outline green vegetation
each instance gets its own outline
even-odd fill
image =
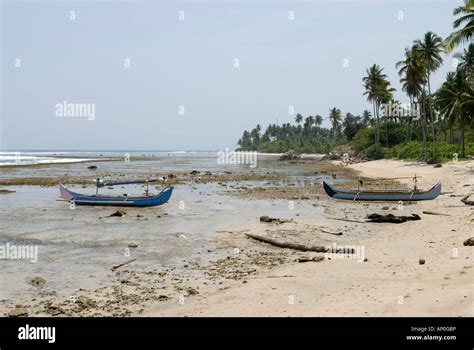
[[[304,117],[299,113],[294,117],[295,124],[287,123],[281,125],[271,124],[262,132],[261,126],[257,125],[253,130],[244,132],[238,143],[240,150],[254,150],[262,152],[284,152],[291,150],[303,153],[326,153],[338,145],[348,143],[356,153],[371,159],[392,158],[419,160],[431,163],[452,159],[455,152],[462,158],[474,154],[474,45],[472,41],[474,29],[474,0],[464,0],[464,4],[454,9],[453,14],[458,17],[453,24],[454,32],[444,40],[433,32],[426,32],[422,39],[415,40],[411,47],[405,48],[404,58],[396,64],[401,85],[409,100],[409,106],[401,105],[393,96],[394,89],[383,69],[375,63],[366,70],[366,76],[362,78],[365,98],[372,104],[372,112],[364,110],[360,116],[349,113],[343,114],[338,107],[331,108],[326,117],[332,127],[328,128],[321,127],[324,118],[320,115]],[[458,63],[454,72],[448,73],[444,82],[436,92],[431,91],[431,77],[443,63],[442,52],[452,53],[460,44],[470,43],[463,51],[454,53]]]

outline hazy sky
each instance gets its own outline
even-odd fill
[[[368,66],[377,63],[384,68],[397,92],[395,98],[404,103],[409,102],[401,90],[394,63],[403,58],[404,48],[430,30],[444,37],[452,31],[453,8],[461,4],[462,0],[414,1],[316,1],[300,3],[285,1],[184,2],[108,1],[92,2],[46,1],[2,1],[1,74],[2,92],[0,149],[117,149],[121,150],[196,149],[216,149],[233,148],[244,129],[276,122],[282,123],[294,120],[288,106],[294,106],[295,113],[327,116],[331,106],[355,114],[371,108],[363,96],[362,79]],[[96,118],[56,116],[56,104],[64,102],[94,104]],[[452,66],[452,58],[447,56],[445,64],[433,78],[432,88],[436,89]]]

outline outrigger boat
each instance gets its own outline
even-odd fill
[[[430,189],[426,191],[418,190],[416,184],[416,175],[414,178],[415,184],[413,190],[409,191],[391,190],[364,190],[360,189],[354,190],[338,190],[331,187],[330,185],[323,181],[323,186],[326,193],[332,198],[357,201],[418,201],[435,199],[441,192],[441,183],[438,183]]]
[[[171,196],[173,190],[173,186],[167,186],[159,193],[155,195],[150,195],[149,193],[148,184],[153,182],[162,181],[166,181],[166,178],[159,178],[161,179],[138,180],[118,182],[105,182],[100,179],[94,180],[96,183],[96,195],[84,195],[69,190],[59,183],[60,194],[61,200],[69,202],[76,205],[109,206],[132,207],[149,207],[161,205],[167,203]],[[137,197],[128,196],[127,194],[120,196],[113,196],[99,195],[98,191],[100,187],[134,184],[142,184],[142,182],[146,184],[145,196]]]

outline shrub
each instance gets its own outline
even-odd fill
[[[373,145],[365,149],[361,152],[364,156],[372,160],[381,159],[385,158],[385,155],[384,148],[379,146]]]

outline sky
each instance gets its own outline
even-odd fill
[[[363,95],[362,79],[367,68],[375,63],[381,65],[396,90],[395,98],[402,103],[409,103],[400,86],[395,63],[404,57],[404,48],[430,30],[445,38],[452,30],[453,8],[461,4],[462,0],[408,1],[362,0],[342,1],[316,0],[296,3],[288,1],[154,1],[21,1],[1,0],[1,85],[0,150],[219,150],[234,148],[244,129],[248,130],[259,124],[293,122],[296,112],[305,116],[319,114],[326,118],[322,126],[329,126],[327,116],[332,106],[357,115],[371,106]],[[453,67],[452,56],[445,56],[445,64],[432,77],[432,90],[436,89]],[[80,110],[81,104],[87,104],[90,114]],[[70,110],[61,114],[60,106]]]

